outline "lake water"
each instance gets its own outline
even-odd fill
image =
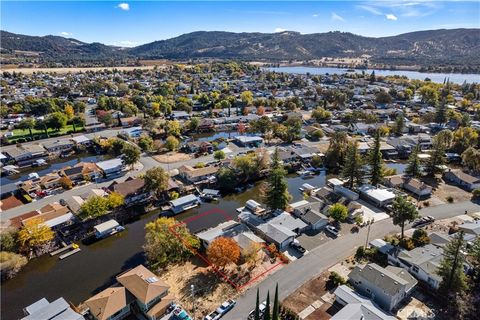
[[[142,216],[136,221],[126,225],[125,231],[87,246],[80,244],[82,251],[64,260],[47,255],[31,260],[21,272],[14,278],[3,283],[1,289],[2,319],[18,319],[22,314],[22,309],[27,306],[44,297],[51,301],[61,297],[77,305],[112,284],[115,280],[116,275],[145,261],[142,250],[145,234],[144,227],[146,223],[157,218],[160,213],[155,211]],[[250,199],[260,201],[260,183],[256,183],[253,187],[242,193],[226,196],[217,202],[205,203],[198,207],[176,216],[176,220],[183,220],[214,209],[221,209],[234,220],[238,215],[236,209],[245,205],[246,201]],[[295,175],[291,175],[287,178],[289,190],[293,197],[292,201],[300,201],[303,197],[299,189],[303,183],[308,183],[317,187],[325,186],[327,176],[323,173],[308,179],[303,179]],[[193,233],[217,225],[226,220],[222,214],[212,214],[193,220],[186,224]]]
[[[393,70],[360,69],[354,69],[356,73],[360,73],[364,72],[367,74],[371,74],[374,70],[376,75],[387,76],[393,76],[395,75],[408,77],[409,79],[420,80],[425,80],[425,78],[430,78],[432,82],[443,83],[444,79],[449,79],[451,83],[461,84],[466,81],[467,83],[480,82],[480,74],[435,73],[428,73],[415,71]],[[267,70],[279,72],[302,74],[308,73],[316,75],[331,74],[342,74],[347,73],[347,69],[343,68],[325,67],[279,67],[277,68],[264,68]]]

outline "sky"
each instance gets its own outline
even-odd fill
[[[480,1],[381,0],[373,1],[308,1],[304,2],[276,1],[209,1],[86,1],[82,2],[72,1],[1,1],[0,3],[0,29],[11,32],[36,36],[55,35],[78,39],[84,42],[100,42],[106,44],[130,47],[158,40],[168,39],[188,32],[201,31],[262,32],[268,33],[280,32],[285,30],[312,33],[335,31],[351,32],[359,35],[375,37],[388,36],[419,30],[463,28],[480,28]]]

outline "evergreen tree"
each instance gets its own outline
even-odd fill
[[[402,196],[397,196],[394,200],[392,208],[392,214],[393,224],[401,227],[401,239],[405,238],[404,237],[404,228],[406,223],[414,220],[420,216],[414,204],[406,199],[406,197]]]
[[[402,113],[396,117],[395,122],[394,129],[394,133],[397,135],[401,135],[403,134],[403,130],[405,126],[404,114]]]
[[[418,177],[421,173],[421,164],[419,156],[420,148],[419,144],[414,149],[408,160],[408,164],[405,170],[405,173],[413,177]]]
[[[264,200],[268,207],[272,209],[285,209],[291,199],[291,196],[288,191],[288,186],[287,182],[285,178],[286,172],[279,160],[278,153],[278,149],[276,149],[272,159],[272,168],[267,179],[263,192],[264,196]]]
[[[378,130],[375,135],[375,139],[374,146],[370,154],[370,174],[371,176],[370,181],[373,186],[377,186],[381,182],[383,175],[383,159],[382,154],[380,148],[381,144],[380,143],[380,134]]]
[[[272,320],[279,320],[279,305],[278,288],[278,282],[276,285],[274,300],[272,315]]]
[[[347,185],[351,190],[355,184],[358,185],[362,183],[363,179],[365,173],[363,169],[363,162],[359,152],[358,151],[358,142],[353,142],[348,144],[346,153],[345,158],[345,162],[341,173],[342,177],[348,180]]]
[[[435,119],[436,123],[437,123],[441,124],[446,122],[447,120],[447,111],[446,106],[445,99],[442,99],[442,101],[438,103],[437,107],[436,108]]]
[[[443,279],[440,285],[440,289],[448,293],[457,293],[467,289],[466,278],[463,268],[465,260],[465,255],[462,253],[466,251],[466,243],[464,239],[464,231],[459,231],[450,242],[445,245],[443,253],[443,259],[436,273]]]
[[[256,304],[254,316],[254,320],[260,320],[260,313],[259,304],[260,306],[259,299],[259,289],[257,288],[256,300]]]
[[[346,147],[348,143],[348,135],[344,132],[335,132],[330,139],[325,161],[327,168],[338,168],[344,161],[345,154],[346,150]]]
[[[430,175],[434,176],[435,174],[439,172],[439,170],[438,166],[442,165],[444,163],[444,159],[445,151],[444,146],[438,141],[434,140],[432,146],[432,151],[429,159],[427,163],[426,170],[427,174]]]
[[[267,293],[266,305],[263,317],[263,320],[271,320],[270,309],[270,301],[269,290]]]

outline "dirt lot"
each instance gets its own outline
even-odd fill
[[[171,152],[168,153],[160,155],[156,155],[152,157],[160,163],[172,163],[189,160],[192,159],[191,155],[183,153]]]
[[[454,198],[454,202],[458,202],[470,200],[472,195],[471,194],[471,193],[464,190],[456,186],[441,181],[436,187],[433,192],[433,196],[438,198],[443,201],[447,202],[447,198],[450,196]]]
[[[11,196],[1,200],[0,204],[0,208],[2,211],[6,210],[19,206],[23,204],[21,200],[14,196]]]
[[[305,319],[310,320],[317,320],[330,319],[335,312],[329,299],[325,298],[331,295],[326,288],[326,281],[328,278],[329,272],[325,272],[316,279],[311,280],[298,289],[283,301],[282,305],[287,308],[298,314],[310,307],[313,312],[308,315]],[[329,301],[325,301],[324,299],[329,300]]]

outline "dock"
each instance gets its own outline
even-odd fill
[[[72,248],[73,248],[73,244],[70,244],[70,245],[60,248],[52,252],[50,252],[50,256],[54,256],[58,254],[62,253]]]
[[[81,249],[79,248],[77,248],[73,250],[61,255],[60,257],[59,255],[59,259],[62,260],[68,257],[81,251]]]

